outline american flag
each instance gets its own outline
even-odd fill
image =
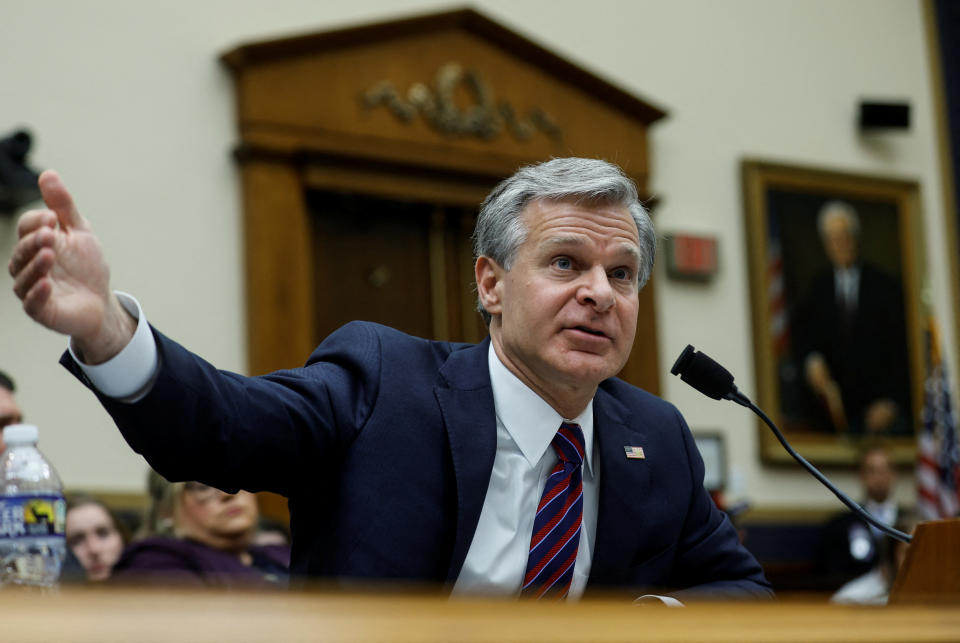
[[[784,289],[783,268],[779,226],[776,218],[771,217],[770,221],[768,253],[767,260],[768,292],[768,301],[774,352],[776,357],[784,356],[789,346],[789,324],[787,314]]]
[[[918,442],[917,481],[918,494],[917,505],[919,516],[923,521],[954,517],[960,514],[960,449],[958,445],[956,419],[953,412],[947,370],[942,362],[936,324],[931,319],[928,340],[929,370],[925,388],[925,399],[923,425]]]

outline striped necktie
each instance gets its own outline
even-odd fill
[[[568,593],[571,583],[579,545],[582,519],[582,465],[585,451],[583,434],[579,424],[563,423],[552,441],[552,446],[559,459],[546,482],[534,522],[528,559],[521,596],[541,598],[546,596],[562,600]]]

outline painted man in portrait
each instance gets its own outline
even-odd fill
[[[911,415],[906,337],[902,288],[896,279],[860,259],[860,221],[855,209],[849,203],[833,200],[822,206],[817,219],[818,232],[831,267],[816,275],[798,310],[794,329],[798,364],[809,395],[812,415],[820,419],[818,423],[839,433],[883,435],[911,433]]]

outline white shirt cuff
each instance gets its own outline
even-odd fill
[[[72,338],[69,343],[68,349],[71,356],[97,390],[105,396],[131,402],[136,401],[148,393],[159,367],[156,344],[144,314],[138,301],[129,294],[117,291],[118,300],[127,312],[137,320],[137,328],[130,342],[116,355],[106,362],[96,365],[85,365],[75,353]]]
[[[643,595],[634,600],[634,604],[640,604],[654,602],[654,603],[658,601],[668,607],[684,607],[683,603],[674,597],[657,595]]]

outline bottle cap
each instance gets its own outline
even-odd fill
[[[8,445],[21,444],[36,443],[38,439],[38,426],[30,424],[13,424],[6,426],[3,430],[3,439]]]

